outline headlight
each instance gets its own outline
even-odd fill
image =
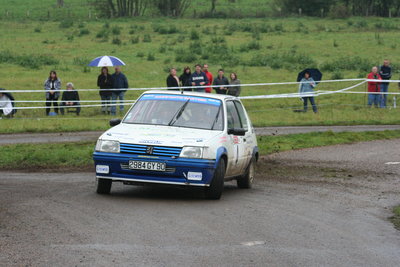
[[[103,140],[99,139],[97,142],[96,147],[96,151],[103,152],[115,153],[119,153],[120,151],[120,143],[117,141]]]
[[[180,154],[180,157],[187,158],[202,158],[203,156],[203,147],[183,147],[183,148]]]

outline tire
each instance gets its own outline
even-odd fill
[[[205,197],[208,199],[217,200],[221,197],[224,185],[225,169],[225,161],[224,159],[220,159],[220,160],[214,174],[213,178],[209,187],[205,188]]]
[[[255,160],[256,159],[252,158],[246,171],[245,175],[242,176],[237,179],[237,186],[240,188],[247,189],[251,188],[254,180],[255,170]]]
[[[110,192],[112,184],[112,180],[108,179],[97,178],[97,193],[100,194],[110,194]]]

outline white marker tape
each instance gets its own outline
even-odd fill
[[[264,241],[252,241],[248,242],[245,242],[241,243],[241,245],[246,246],[255,246],[260,245],[264,245],[267,243]]]
[[[389,165],[399,165],[400,163],[400,162],[387,162],[384,164]]]

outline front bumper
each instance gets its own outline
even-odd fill
[[[94,152],[93,157],[96,167],[97,165],[108,166],[108,173],[96,173],[96,178],[109,179],[115,181],[141,183],[150,183],[163,184],[180,185],[203,186],[209,186],[213,177],[216,166],[216,160],[179,158],[148,156],[117,153]],[[129,169],[129,160],[135,160],[153,162],[162,162],[166,163],[166,171],[162,172],[142,170],[133,170]],[[192,174],[196,174],[196,180],[191,179]],[[201,177],[198,176],[201,172]]]

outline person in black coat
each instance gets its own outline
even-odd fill
[[[60,110],[62,115],[64,115],[64,109],[66,108],[75,107],[75,113],[79,116],[81,108],[80,107],[80,101],[79,94],[75,89],[74,91],[74,87],[73,83],[69,82],[66,87],[67,90],[63,92],[62,97]]]
[[[110,103],[111,105],[111,101],[112,91],[107,89],[112,89],[113,85],[112,76],[110,75],[107,67],[103,67],[101,70],[101,74],[98,77],[97,84],[100,89],[101,89],[99,92],[101,99],[102,108],[101,109],[102,113],[106,114],[104,113],[110,114],[111,108]]]
[[[218,75],[214,80],[213,85],[219,86],[220,87],[216,87],[212,88],[216,91],[217,94],[227,94],[228,89],[229,88],[225,86],[228,85],[229,85],[229,81],[224,75],[224,70],[219,68]]]
[[[171,68],[170,70],[170,74],[167,78],[166,83],[167,81],[167,87],[175,87],[177,88],[169,89],[170,90],[179,90],[178,86],[179,88],[179,78],[177,76],[177,72],[175,68]]]
[[[179,78],[180,82],[181,82],[181,86],[184,87],[192,86],[190,79],[191,77],[191,70],[189,66],[187,66],[186,68],[185,66],[183,73]],[[190,88],[185,88],[184,91],[192,91],[192,89]]]

